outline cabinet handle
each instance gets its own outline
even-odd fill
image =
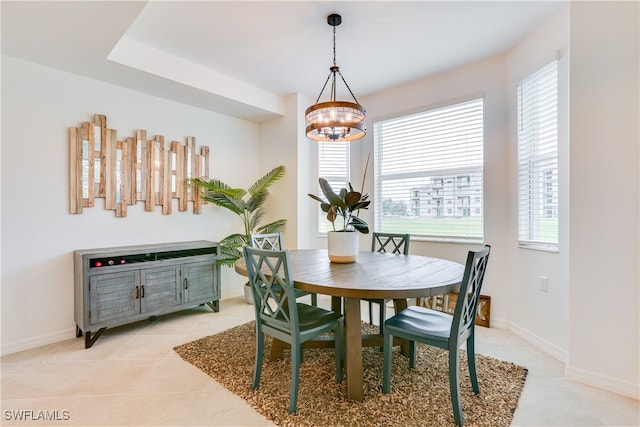
[[[139,299],[140,297],[140,293],[139,286],[136,286],[136,299]]]
[[[184,284],[184,288],[185,290],[188,289],[188,278],[184,278],[183,282]]]
[[[141,287],[141,298],[144,298],[145,295],[144,294],[145,292],[144,291],[145,289],[143,284]]]

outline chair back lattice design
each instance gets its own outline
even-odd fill
[[[252,287],[257,321],[282,331],[291,331],[298,326],[298,313],[296,307],[296,299],[290,267],[289,253],[285,250],[279,250],[261,249],[245,246],[244,251],[249,280]]]
[[[372,236],[372,244],[371,251],[374,252],[388,253],[408,255],[409,253],[410,234],[383,233],[379,232],[374,232]]]
[[[284,249],[282,242],[282,235],[279,231],[275,233],[253,234],[250,235],[250,243],[252,247],[261,249],[276,250],[280,250]]]
[[[454,312],[450,339],[462,343],[471,333],[475,325],[476,314],[482,285],[489,257],[490,249],[490,245],[485,245],[483,249],[476,251],[469,251],[466,262],[464,274]]]
[[[275,232],[273,233],[250,234],[249,242],[252,247],[260,249],[271,250],[284,250],[282,239],[282,232]],[[318,295],[295,289],[295,294],[299,297],[307,295],[311,295],[311,301],[312,305],[317,306],[317,296]]]

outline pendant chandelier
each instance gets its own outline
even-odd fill
[[[341,25],[342,19],[339,14],[330,14],[327,18],[327,23],[333,27],[333,65],[315,104],[305,110],[306,133],[307,137],[312,140],[326,142],[339,142],[356,140],[365,136],[366,131],[365,122],[365,108],[359,104],[345,80],[336,63],[336,26]],[[345,101],[336,101],[336,75],[339,75],[355,102]],[[319,102],[322,95],[331,79],[330,101],[324,102]]]

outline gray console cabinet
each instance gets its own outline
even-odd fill
[[[219,243],[207,241],[184,242],[81,250],[74,251],[74,286],[76,336],[85,336],[85,348],[90,348],[106,328],[118,326],[207,303],[215,312],[219,311],[220,289],[220,272],[216,262],[220,249]]]

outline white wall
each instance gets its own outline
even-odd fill
[[[287,218],[287,230],[283,234],[284,246],[291,249],[305,246],[304,220],[300,223],[299,218],[305,218],[308,214],[303,210],[306,206],[306,195],[308,188],[309,167],[310,163],[309,154],[312,144],[305,136],[303,120],[306,99],[298,94],[286,96],[284,103],[285,116],[270,121],[261,125],[261,146],[260,150],[261,166],[265,173],[272,167],[281,164],[286,166],[287,170],[285,177],[272,187],[268,201],[265,206],[267,213],[266,222],[280,218]]]
[[[1,310],[3,354],[75,337],[75,326],[73,315],[73,250],[77,249],[204,239],[217,240],[241,227],[236,216],[212,205],[204,205],[200,215],[178,211],[175,203],[172,215],[163,215],[160,210],[145,212],[142,204],[128,207],[127,218],[116,218],[113,211],[104,210],[103,199],[98,199],[95,207],[85,209],[82,215],[69,214],[68,165],[68,128],[92,120],[94,113],[105,114],[109,128],[117,130],[119,136],[134,135],[136,129],[145,129],[150,136],[159,134],[170,140],[184,141],[186,136],[195,136],[197,145],[208,145],[210,149],[210,175],[238,187],[248,187],[259,175],[259,125],[236,119],[4,56],[2,60],[2,254]],[[225,268],[223,272],[222,298],[242,294],[241,277]],[[243,166],[244,173],[239,173],[238,163]]]
[[[297,248],[311,248],[313,239],[309,233],[309,229],[311,228],[310,221],[315,220],[313,224],[317,224],[317,217],[318,207],[316,202],[312,202],[308,195],[316,192],[317,174],[317,143],[308,139],[306,136],[305,110],[313,103],[313,100],[300,95],[298,99],[298,127],[299,131],[298,148],[297,154],[298,158],[297,195],[297,215],[298,219]]]
[[[509,328],[523,336],[561,361],[566,362],[567,358],[569,327],[568,323],[569,309],[569,180],[568,137],[569,55],[568,47],[569,35],[569,10],[567,6],[507,54],[508,77],[506,83],[508,91],[508,157],[509,171],[508,206],[509,212],[506,230],[509,250],[507,258],[509,290]],[[518,82],[558,58],[558,147],[559,169],[559,248],[558,253],[518,248],[517,221],[517,122],[516,97],[515,87]],[[540,291],[540,275],[548,278],[548,292]]]
[[[640,398],[639,383],[639,297],[640,231],[639,214],[640,192],[639,129],[640,107],[639,58],[640,46],[640,4],[636,2],[571,2],[570,162],[571,202],[570,213],[571,277],[569,317],[570,331],[567,375],[583,382]]]

